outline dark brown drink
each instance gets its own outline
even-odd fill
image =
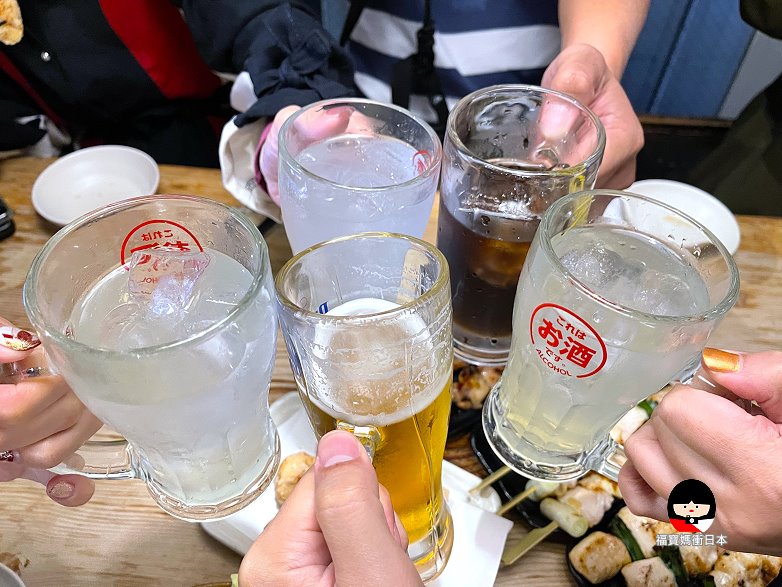
[[[453,329],[454,342],[457,352],[490,364],[504,361],[510,348],[513,306],[520,272],[540,219],[506,218],[486,212],[456,210],[453,215],[441,201],[439,213],[437,244],[448,260],[450,268],[454,324]]]

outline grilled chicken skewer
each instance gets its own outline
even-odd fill
[[[706,577],[709,573],[715,587],[744,587],[765,586],[778,574],[782,565],[782,558],[769,556],[727,552],[715,545],[673,546],[655,548],[657,534],[676,534],[672,525],[652,519],[633,515],[626,507],[621,509],[609,524],[610,534],[603,532],[593,532],[576,545],[568,555],[572,565],[583,577],[594,584],[609,580],[621,572],[628,587],[639,587],[649,585],[674,586],[685,583],[690,584],[695,577]]]
[[[595,473],[590,473],[577,481],[562,483],[554,483],[532,480],[528,482],[527,487],[540,487],[540,490],[532,494],[529,498],[540,502],[541,513],[553,521],[544,527],[530,531],[525,537],[513,544],[506,544],[502,557],[503,564],[508,565],[513,563],[556,530],[560,528],[570,535],[576,537],[584,535],[589,528],[600,521],[613,502],[614,497],[620,497],[615,483]]]

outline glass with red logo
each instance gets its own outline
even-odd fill
[[[24,303],[28,316],[40,336],[52,368],[61,374],[84,404],[122,438],[107,442],[90,441],[75,457],[53,469],[57,473],[74,472],[95,478],[143,479],[156,502],[174,516],[191,521],[221,518],[249,504],[267,487],[276,472],[279,459],[279,439],[269,413],[268,396],[276,348],[276,315],[267,247],[256,227],[244,215],[225,205],[202,198],[166,195],[136,198],[108,205],[84,216],[62,229],[47,243],[33,262],[24,287]]]
[[[664,204],[622,191],[600,190],[567,195],[553,204],[543,216],[522,271],[514,305],[513,336],[508,365],[484,405],[483,426],[491,447],[508,466],[525,476],[556,481],[575,479],[591,469],[616,479],[623,460],[622,449],[608,437],[609,430],[633,406],[671,381],[688,379],[697,367],[708,337],[738,297],[739,277],[735,262],[720,241],[699,222]]]

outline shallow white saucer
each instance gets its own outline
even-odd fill
[[[38,176],[32,188],[32,203],[36,211],[45,219],[55,224],[64,225],[95,209],[120,200],[155,193],[159,182],[159,169],[154,159],[142,151],[131,147],[115,145],[105,145],[82,149],[62,157],[55,161]]]
[[[25,585],[21,578],[8,567],[6,565],[0,564],[0,587],[25,587]]]
[[[667,204],[681,211],[702,223],[718,237],[730,253],[734,254],[739,247],[740,239],[740,231],[738,223],[733,213],[720,201],[715,197],[697,187],[677,181],[662,179],[649,179],[636,182],[625,190],[629,192],[640,194]]]

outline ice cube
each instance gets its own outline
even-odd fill
[[[686,315],[692,313],[698,308],[690,287],[685,281],[674,275],[654,270],[648,270],[642,273],[639,280],[639,288],[635,298],[634,307],[641,311],[657,315]]]
[[[607,249],[601,242],[592,242],[587,247],[572,249],[563,255],[560,260],[565,267],[570,273],[589,287],[598,288],[604,288],[628,271],[627,264],[618,253]]]
[[[506,200],[499,203],[498,210],[502,215],[510,218],[526,220],[537,218],[540,217],[529,209],[529,201],[525,198],[522,199]]]
[[[210,260],[209,256],[202,252],[185,252],[160,248],[134,252],[129,264],[128,285],[131,300],[139,305],[146,317],[164,317],[181,318],[191,303],[196,282],[208,265]]]
[[[101,346],[118,350],[132,350],[172,342],[182,335],[181,325],[196,296],[194,288],[198,279],[209,263],[209,256],[201,252],[192,253],[162,249],[135,252],[127,265],[127,282],[120,295],[119,303],[108,312],[100,325],[99,338]]]

